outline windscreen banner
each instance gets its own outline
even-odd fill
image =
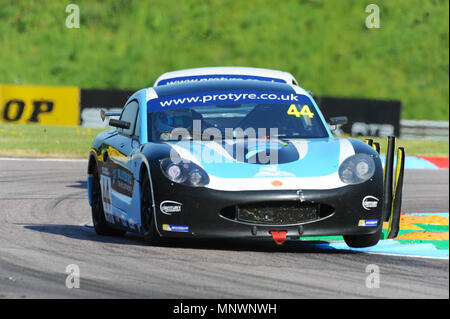
[[[255,104],[296,104],[312,106],[312,101],[305,95],[288,92],[276,92],[254,91],[247,90],[243,91],[225,91],[203,92],[200,94],[185,94],[159,97],[155,99],[152,99],[147,102],[148,112],[156,112],[181,108],[188,108],[196,106],[200,106],[217,105],[215,106],[228,105]]]

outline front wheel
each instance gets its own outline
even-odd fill
[[[141,187],[141,223],[144,237],[144,241],[148,244],[154,245],[159,243],[161,239],[157,231],[155,221],[153,214],[153,210],[151,194],[150,183],[147,174],[144,174]]]
[[[356,248],[361,248],[373,246],[377,244],[381,237],[382,227],[383,226],[380,226],[376,233],[368,235],[344,235],[343,237],[345,242],[349,247]]]
[[[127,231],[117,229],[110,227],[106,221],[104,211],[102,198],[101,187],[97,170],[96,168],[93,173],[92,188],[92,203],[91,207],[93,224],[95,230],[97,234],[105,236],[123,236]]]

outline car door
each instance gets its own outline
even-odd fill
[[[134,178],[131,166],[131,155],[134,154],[139,147],[139,139],[136,135],[139,124],[138,114],[139,112],[139,104],[137,100],[132,100],[125,106],[119,120],[125,121],[131,123],[128,129],[117,128],[118,134],[112,138],[108,154],[111,170],[111,201],[113,208],[113,215],[118,217],[124,225],[128,218],[127,213],[131,204],[134,184]]]

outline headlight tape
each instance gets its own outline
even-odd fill
[[[392,211],[390,215],[389,222],[389,226],[387,236],[389,239],[397,237],[399,231],[401,212],[402,195],[403,181],[404,172],[405,152],[403,147],[399,147],[397,151],[397,162],[395,180],[395,187],[393,196]]]
[[[390,135],[387,139],[386,157],[385,161],[384,174],[383,195],[382,210],[382,221],[388,221],[392,205],[393,176],[394,157],[395,143],[395,137]]]

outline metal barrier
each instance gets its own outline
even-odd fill
[[[449,141],[449,122],[445,121],[438,121],[416,120],[400,120],[400,137],[404,139],[421,139],[440,140]]]

